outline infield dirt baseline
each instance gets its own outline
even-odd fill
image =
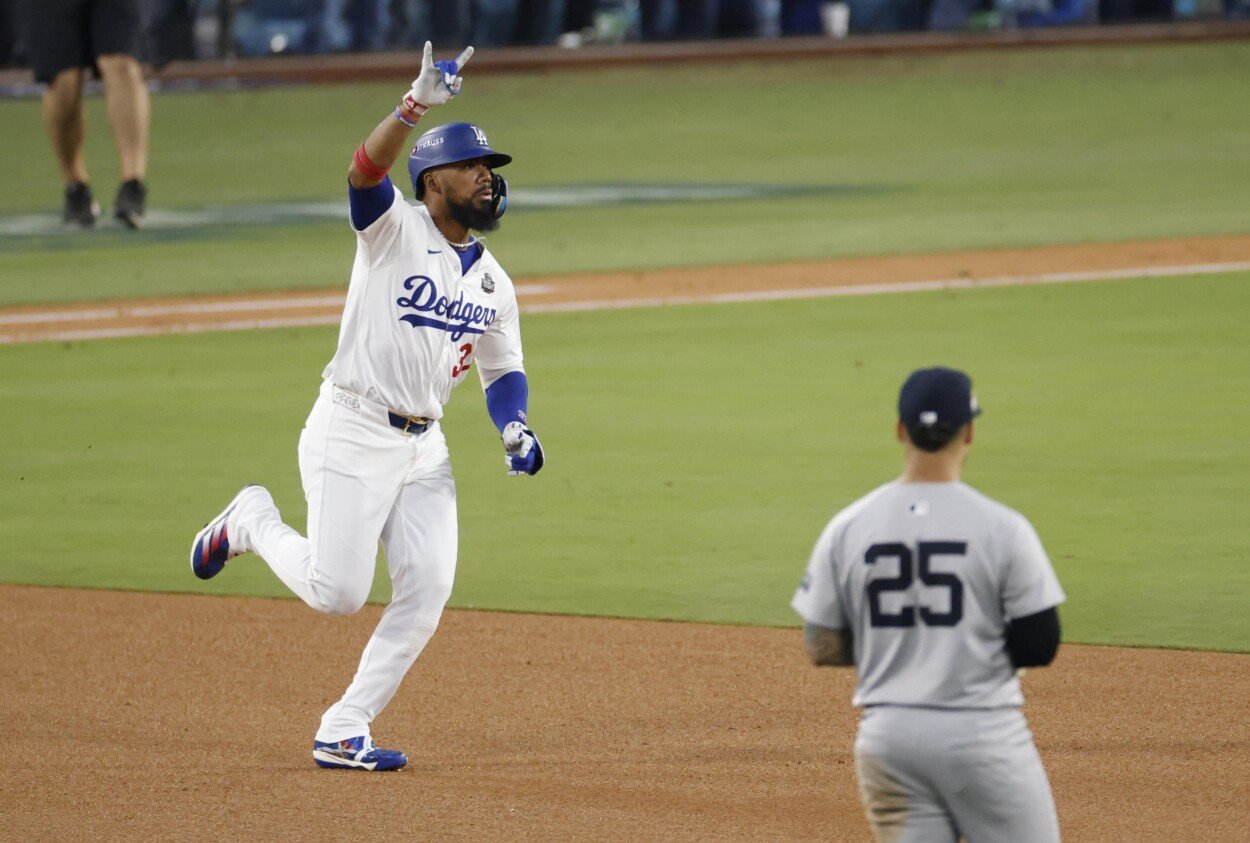
[[[518,282],[516,289],[522,312],[535,313],[645,307],[700,303],[724,303],[969,288],[1100,281],[1146,277],[1176,277],[1250,270],[1250,235],[1228,236],[861,257],[789,263],[743,265],[728,273],[725,267],[689,267],[543,277]],[[57,341],[339,324],[345,291],[323,289],[225,296],[142,299],[0,309],[0,344]]]

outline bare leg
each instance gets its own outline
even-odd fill
[[[89,178],[84,156],[85,122],[83,107],[83,71],[80,67],[63,71],[54,78],[44,93],[42,101],[42,114],[45,128],[51,140],[63,181],[67,186],[75,182],[88,182]]]
[[[118,150],[122,181],[145,178],[150,114],[150,100],[139,63],[133,57],[125,55],[100,56],[97,60],[104,86],[109,122]]]

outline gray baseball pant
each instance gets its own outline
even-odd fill
[[[1057,815],[1047,776],[1020,709],[951,710],[897,706],[871,706],[864,709],[855,746],[857,771],[866,815],[879,843],[910,843],[914,841],[1009,841],[1016,843],[1055,843],[1060,839]]]

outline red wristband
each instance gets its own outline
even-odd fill
[[[380,167],[369,159],[365,150],[365,145],[362,143],[355,153],[354,158],[354,165],[359,172],[368,179],[372,181],[380,181],[387,175],[388,169]]]

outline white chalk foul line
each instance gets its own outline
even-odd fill
[[[568,312],[711,303],[742,303],[780,300],[1037,285],[1157,277],[1216,274],[1250,270],[1250,261],[993,277],[980,279],[958,278],[918,281],[675,296],[636,297],[631,299],[522,304],[521,311],[529,313]],[[124,306],[44,313],[0,314],[0,324],[48,325],[91,320],[302,308],[332,308],[334,313],[278,318],[245,319],[217,322],[52,331],[32,336],[0,333],[0,345],[36,341],[74,341],[109,338],[339,324],[344,297],[341,293],[335,295],[196,303],[192,302],[136,307]],[[518,292],[536,294],[552,291],[555,285],[517,285]]]
[[[154,326],[144,326],[56,331],[39,334],[33,337],[0,334],[0,344],[14,344],[22,342],[65,342],[130,337],[204,333],[211,332],[293,327],[305,327],[340,324],[341,313],[323,316],[241,320],[224,322],[177,324]]]
[[[336,308],[341,309],[345,302],[345,294],[339,293],[330,295],[273,299],[240,300],[202,303],[198,305],[192,302],[129,308],[123,308],[124,314],[133,317],[144,317],[214,313],[247,312],[261,310],[303,308]]]
[[[341,309],[345,300],[345,294],[323,295],[325,296],[201,302],[189,301],[163,305],[141,306],[122,305],[109,308],[99,308],[80,311],[61,311],[7,314],[0,314],[0,324],[54,324],[60,322],[106,319],[145,318],[164,316],[257,311],[296,308],[317,308],[336,307]]]
[[[121,305],[114,307],[83,310],[0,314],[0,324],[36,325],[78,321],[133,318],[147,318],[168,316],[295,309],[319,309],[332,308],[341,311],[346,299],[344,292],[327,295],[205,302],[190,301],[148,306]],[[550,292],[554,286],[542,284],[516,284],[518,293],[535,295]],[[320,319],[311,315],[309,319]]]
[[[933,291],[1100,281],[1148,277],[1173,277],[1224,273],[1250,270],[1250,261],[1049,274],[1025,276],[1002,276],[979,279],[959,278],[918,281],[724,293],[712,293],[686,296],[644,297],[606,301],[565,302],[523,306],[522,311],[531,313],[583,311],[589,310],[641,308],[660,306],[711,303],[741,303],[766,301]]]

